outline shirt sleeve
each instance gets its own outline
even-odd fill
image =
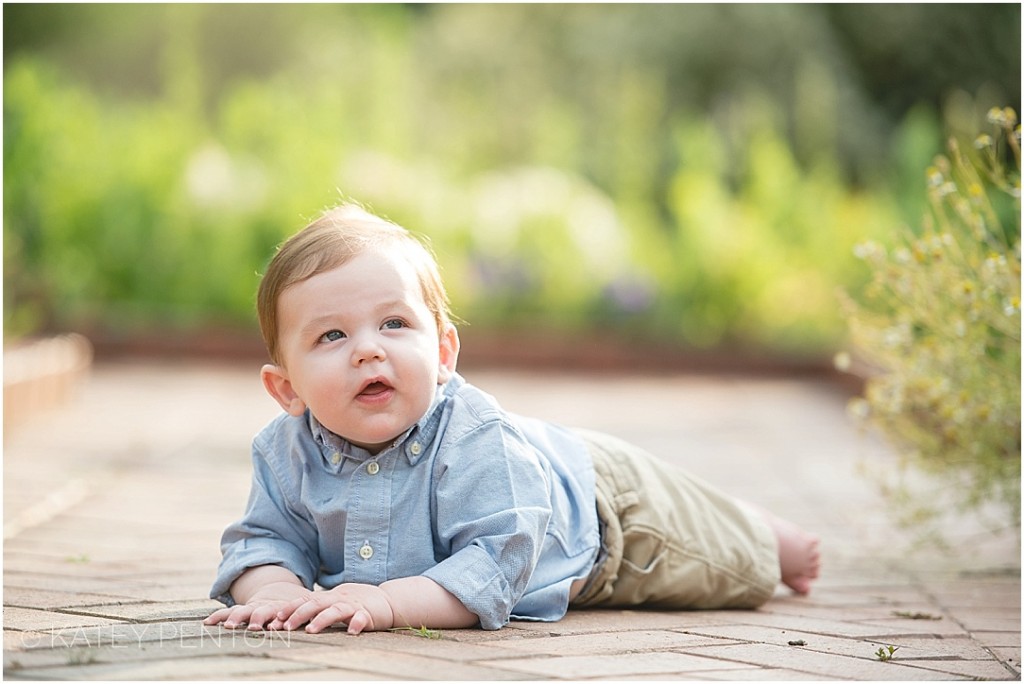
[[[221,540],[222,560],[209,596],[230,606],[235,603],[229,592],[231,585],[246,569],[264,565],[279,565],[294,573],[308,589],[313,589],[318,563],[316,531],[311,521],[296,510],[291,502],[297,502],[300,488],[299,475],[280,464],[291,458],[292,453],[281,454],[260,436],[254,441],[252,452],[253,476],[249,499],[244,516],[225,530]]]
[[[468,610],[478,615],[483,629],[498,629],[506,624],[513,609],[525,592],[539,558],[551,512],[548,476],[539,458],[520,432],[504,421],[494,420],[482,424],[450,446],[446,455],[435,463],[435,542],[443,560],[423,573],[458,598]]]

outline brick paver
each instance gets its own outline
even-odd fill
[[[939,680],[1020,678],[1020,554],[1017,536],[986,536],[970,518],[959,518],[948,528],[955,554],[915,548],[913,534],[898,528],[863,471],[893,468],[893,456],[880,441],[858,433],[846,419],[843,393],[829,384],[810,380],[720,377],[609,377],[466,370],[466,375],[514,411],[619,434],[735,493],[820,533],[825,570],[811,597],[796,597],[782,590],[760,611],[574,611],[558,623],[515,623],[497,632],[446,629],[439,641],[404,632],[349,636],[337,630],[322,635],[253,633],[203,627],[200,621],[217,604],[206,598],[218,559],[220,530],[242,512],[249,486],[249,439],[278,409],[260,388],[257,367],[140,363],[98,364],[72,404],[21,420],[4,434],[4,677],[9,679],[470,680],[690,679],[703,680]],[[877,650],[898,646],[888,663],[878,659]]]

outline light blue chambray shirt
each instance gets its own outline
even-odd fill
[[[221,542],[223,558],[210,596],[231,606],[230,584],[248,568],[272,563],[289,569],[311,590],[315,583],[329,589],[346,582],[378,585],[390,579],[421,575],[436,581],[479,617],[483,629],[499,629],[511,618],[553,621],[565,616],[572,580],[588,576],[600,546],[595,501],[595,477],[592,462],[581,439],[565,428],[504,412],[493,398],[456,375],[438,390],[430,409],[421,420],[376,457],[322,428],[308,412],[302,418],[281,414],[257,435],[253,443],[253,482],[245,516],[227,528]]]

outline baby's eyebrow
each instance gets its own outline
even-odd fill
[[[338,316],[334,315],[319,316],[311,320],[301,327],[304,334],[319,334],[329,327],[338,327]]]
[[[383,313],[398,310],[405,312],[412,312],[413,308],[405,299],[396,299],[394,300],[390,300],[379,303],[375,308],[378,313]]]

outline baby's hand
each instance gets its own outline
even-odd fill
[[[247,625],[250,630],[268,629],[272,630],[282,628],[276,617],[280,610],[292,602],[285,600],[266,600],[264,601],[253,601],[247,604],[241,604],[217,610],[204,620],[204,625],[215,625],[223,623],[225,628],[232,629]]]
[[[349,634],[358,634],[363,631],[376,631],[390,629],[395,622],[390,602],[385,592],[375,585],[348,583],[327,591],[312,593],[308,596],[291,602],[276,614],[276,619],[287,630],[297,629],[308,622],[306,629],[308,633],[318,633],[334,624],[345,624]]]
[[[258,630],[262,629],[277,630],[282,628],[282,623],[276,616],[287,606],[307,595],[313,595],[311,591],[300,586],[275,584],[274,591],[261,590],[246,603],[219,609],[204,620],[203,624],[212,626],[223,623],[225,628],[232,629],[247,625],[249,630]]]

